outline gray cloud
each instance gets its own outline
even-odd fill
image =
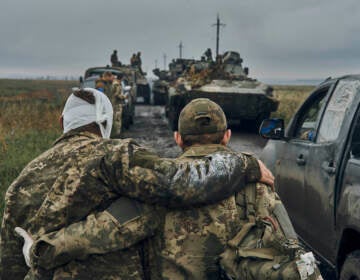
[[[223,52],[228,49],[240,51],[253,76],[260,78],[319,78],[357,72],[360,64],[360,26],[358,22],[360,15],[360,3],[356,0],[335,1],[323,0],[306,0],[300,1],[278,0],[271,1],[265,0],[220,0],[155,0],[151,1],[141,0],[124,1],[108,0],[101,1],[77,0],[50,1],[44,0],[3,0],[0,16],[0,76],[18,73],[33,75],[42,74],[81,75],[87,67],[107,64],[113,49],[118,49],[120,60],[127,62],[133,52],[142,51],[144,68],[150,73],[157,58],[159,67],[163,65],[163,53],[167,54],[168,60],[178,56],[177,46],[181,40],[184,45],[183,56],[198,58],[208,46],[215,49],[215,28],[210,25],[215,22],[217,12],[226,25],[222,30],[220,47]]]

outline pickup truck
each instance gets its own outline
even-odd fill
[[[301,240],[316,253],[319,258],[328,265],[335,276],[340,279],[360,279],[360,105],[360,75],[350,75],[337,78],[329,78],[319,85],[299,108],[286,128],[282,119],[270,119],[264,120],[260,128],[260,134],[269,140],[260,157],[274,173],[277,190],[288,211],[297,232]]]

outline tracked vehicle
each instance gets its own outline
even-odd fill
[[[221,106],[229,120],[240,121],[242,125],[254,130],[258,129],[263,119],[268,118],[271,112],[276,111],[278,106],[278,102],[273,96],[271,87],[252,78],[248,77],[249,71],[247,67],[242,68],[242,60],[238,52],[229,51],[218,57],[217,62],[197,62],[192,65],[187,73],[183,77],[178,79],[175,84],[169,87],[169,98],[165,110],[170,125],[173,130],[177,130],[177,124],[179,115],[183,107],[192,100],[198,98],[209,98]]]
[[[154,104],[157,105],[165,105],[168,100],[168,90],[171,82],[173,82],[185,72],[196,61],[193,59],[183,59],[179,58],[172,61],[169,65],[169,70],[161,70],[158,68],[154,68],[153,73],[159,78],[153,82],[153,88],[152,88]]]

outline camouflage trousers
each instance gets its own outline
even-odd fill
[[[121,104],[115,104],[114,106],[114,110],[113,123],[112,134],[115,136],[119,136],[122,130],[122,123],[123,105]]]

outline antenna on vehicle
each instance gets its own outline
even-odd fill
[[[166,53],[163,54],[164,64],[164,70],[166,70],[166,61],[167,57]]]
[[[220,31],[220,27],[224,27],[226,26],[225,24],[220,22],[219,14],[217,14],[217,20],[216,24],[211,25],[217,27],[216,32],[216,37],[217,35],[216,42],[216,58],[219,54],[219,43]]]
[[[184,46],[183,45],[181,40],[180,43],[178,47],[179,47],[179,58],[182,59],[182,50]]]

